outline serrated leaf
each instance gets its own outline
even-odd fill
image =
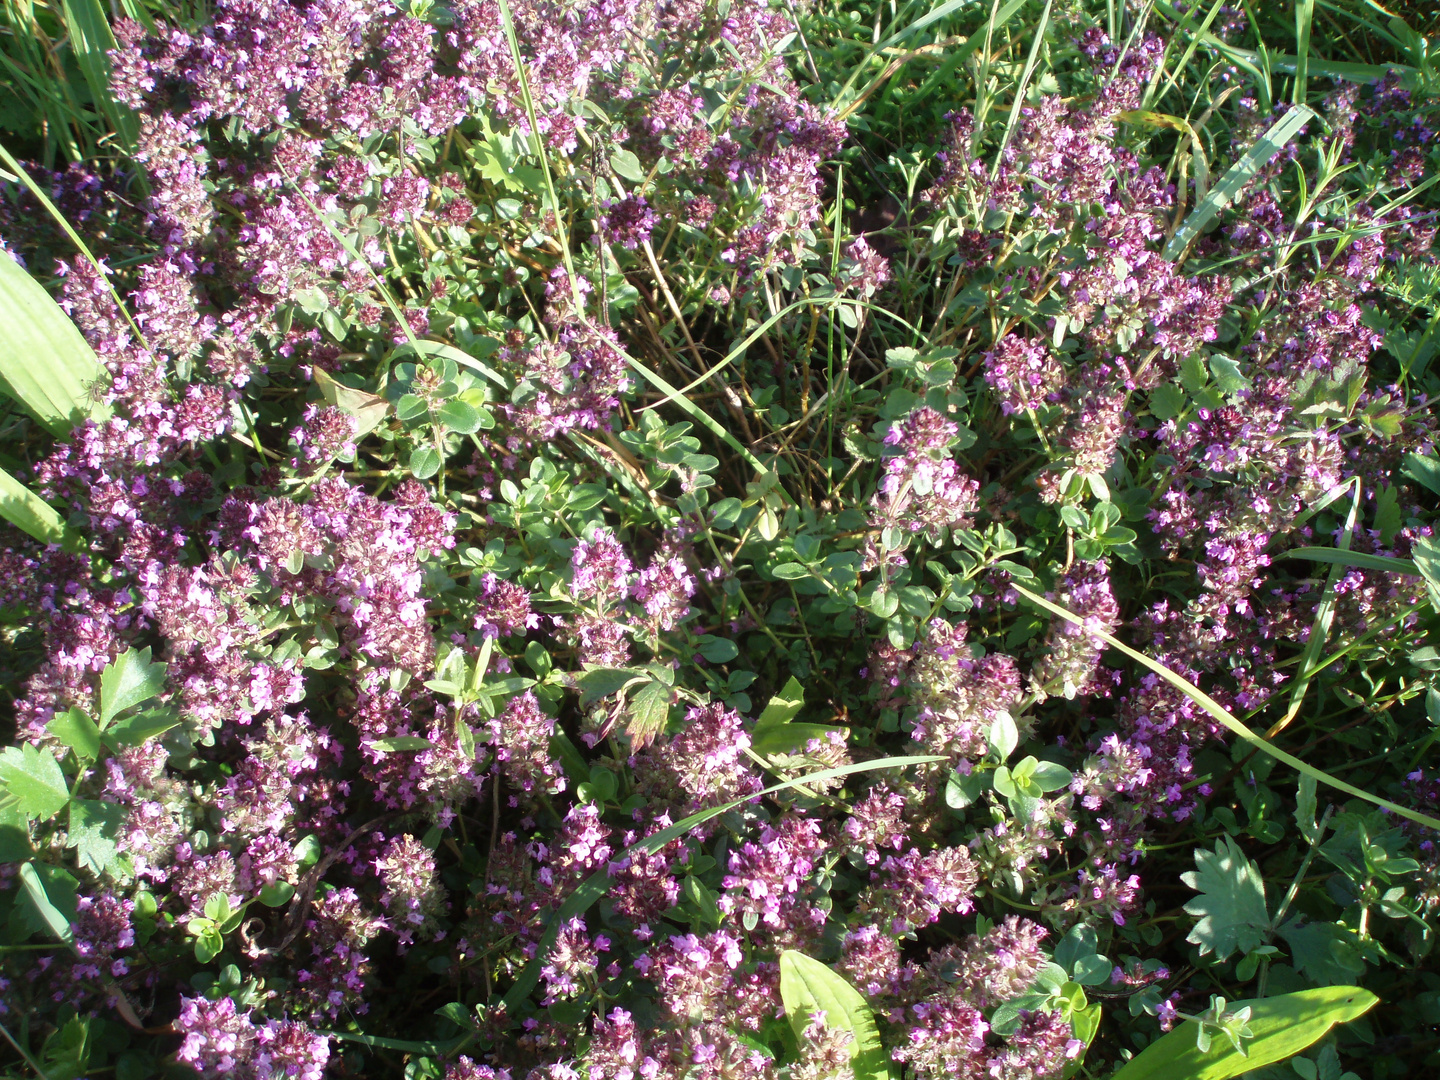
[[[92,719],[82,711],[76,708],[71,708],[65,712],[57,714],[46,726],[47,730],[66,746],[76,753],[77,758],[92,760],[98,756],[101,743],[101,733]]]
[[[1235,952],[1247,953],[1263,944],[1271,923],[1266,905],[1263,879],[1258,869],[1243,853],[1233,839],[1226,835],[1212,853],[1201,848],[1195,851],[1196,870],[1180,875],[1185,884],[1202,894],[1184,905],[1185,912],[1200,918],[1186,939],[1200,947],[1201,955],[1212,953],[1221,961]]]
[[[1260,999],[1230,1003],[1229,1010],[1250,1009],[1248,1025],[1254,1037],[1244,1041],[1244,1055],[1236,1051],[1226,1038],[1214,1038],[1208,1051],[1203,1052],[1196,1046],[1197,1023],[1188,1020],[1154,1042],[1113,1075],[1112,1080],[1226,1080],[1288,1058],[1314,1044],[1336,1024],[1349,1022],[1364,1014],[1379,1001],[1373,993],[1355,986],[1332,986]]]
[[[70,801],[69,789],[62,771],[52,752],[27,743],[17,747],[7,747],[0,755],[0,805],[13,807],[32,820],[45,821],[55,816]]]
[[[792,950],[780,953],[780,988],[786,1016],[797,1039],[801,1041],[814,1013],[823,1012],[829,1029],[849,1031],[854,1037],[849,1047],[854,1080],[887,1080],[889,1073],[888,1057],[882,1045],[873,1013],[861,994],[840,976],[818,960]]]
[[[626,726],[626,731],[635,747],[641,748],[647,745],[664,730],[668,719],[671,689],[658,681],[646,683],[629,700],[629,719]]]
[[[131,876],[127,859],[117,850],[117,842],[123,830],[126,818],[126,810],[118,805],[101,801],[76,799],[70,803],[68,847],[76,849],[80,866],[96,874],[109,876],[123,880]]]
[[[1366,969],[1365,961],[1356,945],[1357,933],[1342,924],[1331,922],[1304,922],[1293,920],[1277,931],[1289,949],[1294,968],[1307,978],[1321,985],[1341,983],[1363,976]]]
[[[99,728],[103,731],[117,714],[157,696],[163,689],[167,665],[151,661],[152,650],[148,647],[142,650],[129,649],[103,670],[101,677],[101,703]]]

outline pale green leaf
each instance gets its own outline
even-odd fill
[[[0,255],[0,385],[54,434],[62,437],[92,414],[104,415],[91,398],[90,387],[106,374],[90,346],[56,301],[9,255]]]
[[[1226,1080],[1291,1057],[1317,1042],[1336,1024],[1349,1022],[1364,1014],[1379,1001],[1373,993],[1355,986],[1332,986],[1261,999],[1231,1002],[1230,1009],[1250,1008],[1248,1025],[1255,1037],[1244,1041],[1245,1056],[1236,1051],[1226,1038],[1214,1038],[1208,1051],[1202,1053],[1196,1045],[1196,1023],[1189,1020],[1154,1042],[1113,1075],[1112,1080]]]
[[[58,513],[37,495],[7,472],[0,470],[0,516],[35,539],[47,544],[57,544],[69,551],[77,551],[82,543],[78,535],[66,526]],[[0,328],[0,338],[5,333]]]
[[[100,727],[103,731],[115,716],[158,695],[163,690],[167,665],[151,661],[152,650],[148,647],[142,650],[129,649],[103,670],[101,677],[101,704]]]
[[[882,1046],[873,1013],[861,994],[826,965],[800,952],[786,950],[779,955],[780,988],[787,1018],[798,1040],[802,1040],[815,1012],[823,1012],[829,1029],[850,1031],[854,1037],[850,1045],[851,1064],[856,1080],[885,1080],[888,1076],[888,1058]]]
[[[1218,960],[1223,960],[1236,951],[1247,953],[1263,944],[1271,923],[1266,905],[1263,879],[1257,867],[1247,859],[1233,839],[1228,835],[1216,844],[1214,854],[1199,847],[1194,854],[1197,870],[1181,874],[1184,883],[1202,894],[1185,904],[1184,911],[1201,918],[1186,939],[1199,946],[1202,955],[1213,952]]]
[[[100,0],[64,0],[63,8],[70,44],[94,99],[127,149],[133,150],[138,130],[136,114],[117,100],[111,90],[111,66],[107,53],[116,48],[116,42]]]
[[[45,821],[55,816],[69,801],[70,795],[65,778],[52,752],[26,743],[19,746],[6,747],[0,754],[0,806],[14,807],[33,820]]]
[[[74,940],[70,917],[75,911],[76,878],[61,869],[32,861],[20,865],[19,874],[23,889],[23,902],[29,909],[26,914],[33,916],[29,921],[46,930],[59,940],[67,944]]]

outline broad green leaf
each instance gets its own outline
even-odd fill
[[[1317,1042],[1336,1024],[1349,1022],[1364,1014],[1379,1001],[1372,992],[1353,986],[1331,986],[1261,999],[1231,1002],[1230,1009],[1251,1008],[1249,1026],[1255,1037],[1245,1040],[1243,1057],[1225,1038],[1213,1038],[1209,1051],[1202,1053],[1196,1046],[1197,1023],[1188,1020],[1157,1040],[1115,1073],[1111,1080],[1226,1080],[1291,1057]]]
[[[106,374],[88,343],[52,297],[7,254],[0,257],[0,384],[54,435],[63,436],[91,415],[104,415],[90,397],[90,387]]]
[[[73,938],[71,922],[75,912],[76,878],[59,868],[32,861],[20,865],[19,874],[23,889],[24,902],[33,916],[32,923],[38,922],[37,928],[46,930],[59,940],[69,945]]]
[[[70,44],[95,101],[101,109],[127,150],[133,151],[138,130],[136,114],[117,100],[111,90],[111,66],[107,53],[116,48],[116,42],[100,0],[64,0],[63,8]]]
[[[622,149],[614,152],[610,158],[610,163],[616,174],[625,179],[635,183],[643,183],[646,177],[646,172],[638,158],[633,152]]]
[[[129,649],[103,670],[101,677],[101,705],[99,726],[102,732],[119,713],[153,698],[163,690],[167,665],[151,661],[152,650],[147,647],[142,650]]]
[[[850,1031],[854,1037],[850,1044],[851,1064],[856,1080],[885,1080],[888,1076],[888,1058],[882,1046],[873,1013],[861,994],[826,965],[800,952],[786,950],[779,955],[780,989],[786,1015],[797,1039],[802,1040],[814,1012],[824,1012],[829,1029]]]
[[[1358,933],[1338,922],[1304,922],[1293,920],[1278,930],[1278,934],[1285,942],[1290,952],[1293,965],[1302,975],[1321,985],[1341,983],[1363,976],[1366,965],[1357,943]]]
[[[98,756],[101,743],[101,736],[98,728],[90,717],[78,708],[72,708],[64,713],[57,714],[46,726],[47,730],[65,745],[75,752],[77,758],[91,760]]]
[[[15,807],[29,819],[45,821],[55,816],[70,799],[69,789],[58,762],[51,751],[26,744],[8,747],[0,755],[0,806]]]
[[[1241,191],[1268,162],[1285,147],[1315,114],[1306,106],[1298,105],[1293,107],[1269,128],[1266,132],[1222,177],[1185,220],[1165,246],[1162,253],[1164,258],[1174,261],[1205,228]]]
[[[1228,835],[1217,843],[1213,854],[1200,847],[1194,855],[1198,870],[1181,874],[1182,880],[1202,895],[1186,903],[1183,910],[1201,918],[1186,939],[1199,946],[1201,955],[1213,952],[1218,960],[1224,960],[1233,952],[1247,953],[1263,944],[1271,923],[1266,905],[1263,879],[1257,867],[1247,859],[1233,839]]]
[[[435,744],[428,739],[416,736],[397,736],[372,740],[370,744],[376,748],[384,751],[395,752],[418,751],[422,750],[433,749]]]
[[[445,402],[437,411],[436,418],[449,430],[465,434],[472,434],[481,428],[481,415],[475,408],[463,401],[457,399]]]
[[[26,817],[18,808],[9,806],[0,806],[0,863],[9,863],[23,861],[30,858],[34,854],[29,840],[28,821]]]
[[[1411,453],[1405,456],[1401,470],[1402,474],[1414,480],[1434,493],[1440,494],[1440,460],[1431,455],[1423,456]]]
[[[83,543],[79,535],[67,527],[58,513],[37,495],[7,472],[0,470],[0,516],[35,539],[48,544],[58,544],[68,551],[77,551]],[[5,333],[0,327],[0,338]]]

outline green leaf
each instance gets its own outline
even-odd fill
[[[35,539],[47,544],[58,544],[68,551],[77,552],[84,544],[79,535],[67,527],[58,513],[37,495],[7,472],[0,470],[0,516]]]
[[[312,378],[327,403],[354,417],[357,421],[356,440],[365,435],[381,424],[392,408],[391,403],[382,397],[346,386],[338,382],[319,366],[312,368]]]
[[[646,746],[657,736],[662,733],[668,720],[672,689],[657,680],[645,684],[629,700],[629,721],[626,726],[627,733],[637,748]]]
[[[1363,975],[1367,966],[1356,944],[1357,933],[1340,923],[1330,922],[1304,922],[1293,920],[1277,931],[1288,947],[1293,964],[1300,973],[1320,985],[1343,983]]]
[[[739,654],[739,649],[735,642],[727,638],[722,638],[706,635],[699,640],[699,652],[709,663],[727,663],[737,658]]]
[[[1151,392],[1149,397],[1151,414],[1161,421],[1169,420],[1179,415],[1184,410],[1186,399],[1184,392],[1172,382],[1166,382]]]
[[[426,443],[415,447],[408,460],[408,466],[412,475],[418,479],[424,480],[434,476],[439,470],[442,463],[442,459],[440,454],[433,445]]]
[[[180,719],[178,712],[172,709],[149,709],[114,722],[103,732],[102,741],[114,749],[137,746],[179,725]]]
[[[585,672],[574,680],[580,691],[580,706],[585,708],[597,701],[615,694],[632,683],[643,679],[645,674],[634,669],[599,667]]]
[[[635,183],[642,183],[646,178],[646,173],[638,158],[633,152],[622,149],[614,152],[610,158],[610,164],[618,176]]]
[[[1233,839],[1227,835],[1217,844],[1213,854],[1201,848],[1194,851],[1197,870],[1181,874],[1182,881],[1202,894],[1184,905],[1184,911],[1201,918],[1186,939],[1200,947],[1201,956],[1213,952],[1218,960],[1223,960],[1236,951],[1247,953],[1263,944],[1271,923],[1265,900],[1263,879],[1257,867],[1247,859]]]
[[[295,886],[285,881],[279,880],[262,888],[258,896],[259,902],[266,906],[274,908],[284,906],[295,894]]]
[[[1381,556],[1326,547],[1298,547],[1282,553],[1287,557],[1319,562],[1404,574],[1411,576],[1423,576],[1419,567],[1415,561]]]
[[[7,254],[0,258],[0,387],[33,414],[52,434],[63,436],[89,417],[103,418],[107,411],[91,400],[90,387],[106,376],[103,368],[80,332],[51,296]]]
[[[15,807],[29,819],[45,821],[55,816],[70,799],[69,790],[59,764],[51,751],[27,743],[17,747],[7,747],[0,755],[0,806]]]
[[[1249,387],[1250,383],[1240,370],[1238,363],[1231,358],[1220,355],[1212,355],[1208,363],[1218,388],[1227,395],[1233,395]]]
[[[126,817],[126,810],[118,805],[101,801],[77,799],[70,802],[68,847],[76,849],[78,861],[83,868],[97,874],[123,879],[130,878],[129,860],[117,851],[117,842],[123,830]]]
[[[1112,1076],[1111,1080],[1226,1080],[1289,1058],[1317,1042],[1336,1024],[1349,1022],[1364,1014],[1379,1001],[1374,994],[1356,986],[1331,986],[1271,997],[1231,1003],[1230,1009],[1250,1008],[1249,1026],[1254,1037],[1246,1041],[1244,1056],[1225,1039],[1214,1039],[1208,1052],[1201,1052],[1196,1045],[1197,1023],[1188,1020],[1150,1045]]]
[[[802,1040],[814,1013],[823,1012],[829,1029],[849,1031],[854,1035],[850,1046],[851,1064],[856,1080],[886,1080],[889,1075],[888,1057],[882,1046],[873,1013],[861,994],[842,978],[821,962],[794,950],[785,950],[779,956],[781,996],[787,1018],[798,1040]]]
[[[434,744],[428,739],[416,736],[398,736],[376,739],[370,744],[379,750],[394,752],[421,751],[434,748]]]
[[[24,891],[24,899],[32,914],[37,917],[39,926],[64,943],[69,944],[73,939],[71,922],[75,913],[76,879],[64,870],[32,861],[20,865],[19,874]]]
[[[793,562],[786,562],[773,567],[771,571],[774,577],[780,580],[789,581],[799,580],[811,576],[811,571],[802,564]]]
[[[15,807],[0,806],[0,863],[11,863],[27,860],[34,854],[29,840],[28,821],[25,815]]]
[[[111,90],[111,66],[107,53],[118,47],[100,0],[64,0],[63,8],[70,44],[95,101],[127,150],[134,150],[138,127],[136,114],[117,100]]]
[[[1164,247],[1162,254],[1165,259],[1175,261],[1206,227],[1241,191],[1268,162],[1285,147],[1315,114],[1307,106],[1297,105],[1284,114],[1241,158],[1230,167],[1215,186],[1187,217]]]
[[[771,698],[757,720],[756,725],[756,732],[767,727],[789,723],[799,712],[803,706],[804,696],[802,684],[792,676],[788,680],[780,692]]]
[[[1404,457],[1401,471],[1404,476],[1414,480],[1436,494],[1440,494],[1440,460],[1433,456],[1422,456],[1411,453]]]
[[[436,412],[437,419],[449,430],[464,434],[471,434],[479,430],[481,426],[480,412],[464,401],[456,399],[444,403]]]
[[[812,739],[824,739],[832,730],[837,730],[826,725],[805,723],[791,723],[779,725],[773,725],[761,730],[757,730],[752,736],[752,749],[759,754],[766,755],[790,753],[803,749]]]
[[[103,670],[101,677],[101,705],[99,726],[102,732],[116,715],[156,696],[163,690],[167,665],[151,661],[152,650],[148,647],[142,650],[129,649]]]
[[[101,743],[100,731],[91,718],[78,708],[72,708],[63,713],[57,714],[46,726],[47,730],[63,744],[71,749],[80,760],[93,760],[98,756]]]

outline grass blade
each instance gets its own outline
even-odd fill
[[[127,152],[133,152],[138,131],[136,115],[117,101],[111,91],[111,65],[107,54],[117,46],[100,0],[64,0],[63,9],[71,47],[95,101],[118,136]]]
[[[1397,573],[1413,576],[1423,576],[1417,564],[1410,560],[1347,551],[1336,548],[1320,547],[1300,547],[1285,552],[1285,557],[1305,559],[1310,561]]]
[[[1273,745],[1253,731],[1197,686],[1159,662],[1128,646],[1110,634],[1087,626],[1084,618],[1030,591],[1012,580],[1010,584],[1015,591],[1040,608],[1077,626],[1158,675],[1196,703],[1228,730],[1257,749],[1297,771],[1331,787],[1374,804],[1428,828],[1440,830],[1440,820],[1409,809],[1365,791],[1315,767]]]
[[[1296,105],[1280,118],[1245,154],[1228,169],[1221,179],[1185,220],[1161,252],[1164,258],[1174,262],[1193,240],[1239,193],[1245,186],[1299,131],[1315,114],[1306,106]]]
[[[949,758],[929,755],[884,758],[811,773],[799,778],[774,785],[759,792],[691,815],[627,848],[610,861],[618,862],[633,854],[655,852],[699,825],[733,809],[767,795],[819,781],[866,771],[942,762]],[[571,919],[582,914],[609,890],[612,879],[606,867],[594,873],[569,895],[552,917],[535,955],[525,967],[503,999],[503,1003],[513,1016],[520,1004],[538,984],[542,967],[562,927]]]
[[[1297,0],[1295,9],[1297,48],[1293,103],[1297,105],[1305,105],[1308,74],[1308,58],[1314,12],[1314,0]]]
[[[992,169],[992,181],[998,173],[1003,155],[1014,133],[1024,101],[1025,94],[1035,69],[1048,27],[1052,6],[1052,0],[1046,0],[1027,61],[1016,87],[1013,102],[999,146],[995,156],[995,163]]]
[[[12,257],[0,253],[0,382],[3,389],[55,435],[64,436],[87,417],[102,415],[104,409],[91,399],[90,388],[105,377],[105,372],[88,343],[58,304]]]
[[[1301,708],[1309,685],[1315,675],[1322,669],[1317,663],[1324,648],[1333,620],[1336,588],[1343,569],[1341,561],[1332,562],[1301,660],[1300,669],[1291,692],[1290,702],[1284,717],[1267,731],[1267,737],[1273,737],[1290,724]],[[1361,500],[1362,489],[1358,477],[1355,482],[1351,506],[1335,552],[1348,553],[1353,538]]]

